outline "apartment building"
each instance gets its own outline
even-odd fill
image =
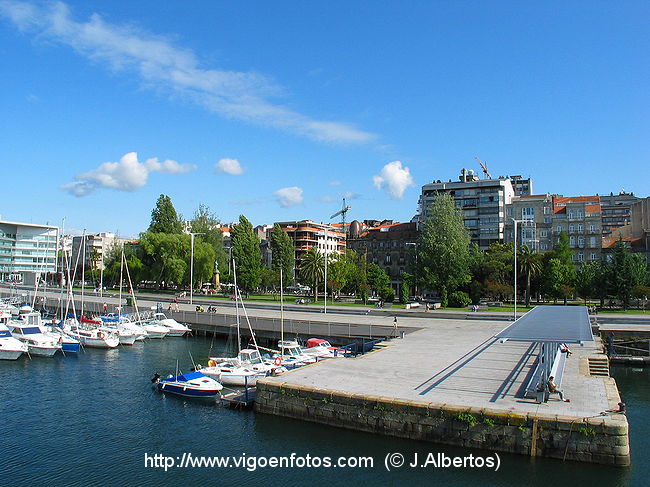
[[[0,275],[3,281],[15,281],[30,285],[35,284],[38,276],[57,272],[57,252],[59,235],[57,226],[5,221],[0,221]]]
[[[384,269],[391,279],[391,286],[397,294],[404,272],[413,273],[414,255],[418,239],[418,222],[411,222],[403,223],[388,221],[381,222],[378,226],[371,227],[364,223],[354,221],[350,224],[348,240],[348,247],[365,256],[367,262],[375,263]]]
[[[456,206],[461,209],[464,223],[470,234],[471,242],[476,244],[482,249],[487,249],[491,243],[503,241],[505,237],[506,206],[510,204],[515,193],[511,179],[504,177],[488,179],[481,179],[471,170],[462,169],[459,181],[449,182],[436,181],[423,186],[419,202],[419,222],[425,222],[429,215],[428,210],[438,194],[449,194],[455,201]],[[521,192],[526,185],[520,183]],[[528,179],[528,189],[533,186]]]
[[[333,225],[319,223],[309,220],[302,220],[300,221],[277,222],[293,241],[295,250],[296,267],[299,267],[299,263],[302,259],[303,255],[312,248],[316,248],[321,254],[326,255],[336,253],[341,254],[345,252],[346,244],[346,235]]]
[[[612,234],[612,231],[630,224],[632,219],[632,206],[642,200],[631,193],[622,192],[616,194],[604,195],[600,196],[601,205],[602,225],[603,236],[607,237]]]

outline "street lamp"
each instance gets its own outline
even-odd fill
[[[191,241],[191,257],[190,280],[190,305],[193,304],[193,268],[194,248],[194,237],[197,235],[205,235],[205,233],[191,233],[190,231]]]
[[[518,220],[511,218],[514,224],[514,320],[517,321],[517,224],[527,222],[524,220]]]

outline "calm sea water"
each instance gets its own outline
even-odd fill
[[[576,481],[580,485],[637,486],[647,485],[650,469],[648,454],[650,450],[650,369],[614,368],[614,374],[628,406],[632,432],[633,467],[626,469],[501,454],[501,469],[497,472],[481,469],[445,469],[404,467],[387,472],[383,460],[388,453],[402,452],[408,462],[416,452],[421,459],[429,453],[443,452],[448,455],[487,455],[485,451],[474,451],[378,436],[269,416],[230,410],[210,403],[183,399],[152,390],[150,379],[154,372],[174,373],[177,358],[186,372],[191,364],[189,353],[197,360],[205,361],[214,343],[208,338],[169,338],[114,350],[89,350],[76,356],[0,362],[2,380],[0,391],[0,485],[94,486],[225,485],[230,482],[240,485],[278,486],[297,485],[402,485],[489,486],[570,484]],[[375,467],[358,469],[294,468],[262,468],[252,471],[242,468],[172,468],[167,470],[145,467],[145,454],[179,457],[186,452],[199,456],[287,456],[293,453],[299,456],[372,456]],[[217,342],[213,354],[225,345]]]

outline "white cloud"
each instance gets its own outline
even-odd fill
[[[215,165],[215,171],[220,172],[231,175],[240,175],[244,172],[242,167],[237,159],[221,158]]]
[[[328,185],[333,186],[338,186],[342,184],[341,181],[335,180],[328,183],[330,184]]]
[[[196,165],[182,164],[172,160],[166,160],[161,162],[156,158],[150,158],[143,162],[138,162],[138,156],[136,152],[130,152],[121,157],[118,162],[105,162],[95,169],[90,171],[78,174],[74,177],[75,181],[60,186],[60,189],[64,190],[75,196],[86,196],[101,187],[114,189],[122,191],[133,191],[143,186],[147,183],[150,173],[157,172],[168,174],[180,174],[189,172],[195,169]]]
[[[283,207],[288,207],[300,204],[304,201],[303,195],[303,189],[295,186],[291,187],[283,188],[274,193],[277,202]]]
[[[132,26],[117,25],[107,22],[98,14],[92,14],[87,22],[73,20],[68,4],[62,2],[41,4],[9,0],[0,0],[0,14],[9,19],[23,32],[33,32],[38,39],[45,39],[69,46],[82,55],[115,71],[136,72],[145,86],[173,96],[180,96],[224,117],[238,119],[253,124],[272,127],[304,136],[322,142],[347,143],[364,143],[374,139],[375,135],[358,129],[347,123],[315,120],[267,99],[283,91],[266,77],[255,73],[203,68],[193,51],[177,47],[169,40],[137,29]]]
[[[373,176],[373,183],[377,189],[382,189],[389,195],[391,199],[402,199],[405,191],[409,187],[414,185],[413,179],[411,175],[409,167],[402,167],[402,161],[395,161],[387,164],[383,167],[379,175]]]

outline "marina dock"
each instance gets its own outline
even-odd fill
[[[553,394],[546,403],[524,396],[525,388],[535,367],[536,353],[531,343],[498,340],[494,337],[505,327],[502,321],[432,320],[429,326],[399,339],[392,339],[384,349],[353,359],[330,360],[293,370],[281,376],[258,381],[255,408],[258,412],[284,416],[346,428],[439,443],[547,457],[615,465],[628,465],[630,461],[627,417],[618,413],[620,398],[615,382],[601,366],[604,356],[601,340],[571,346],[572,355],[566,359],[561,387],[571,402],[562,402]]]

